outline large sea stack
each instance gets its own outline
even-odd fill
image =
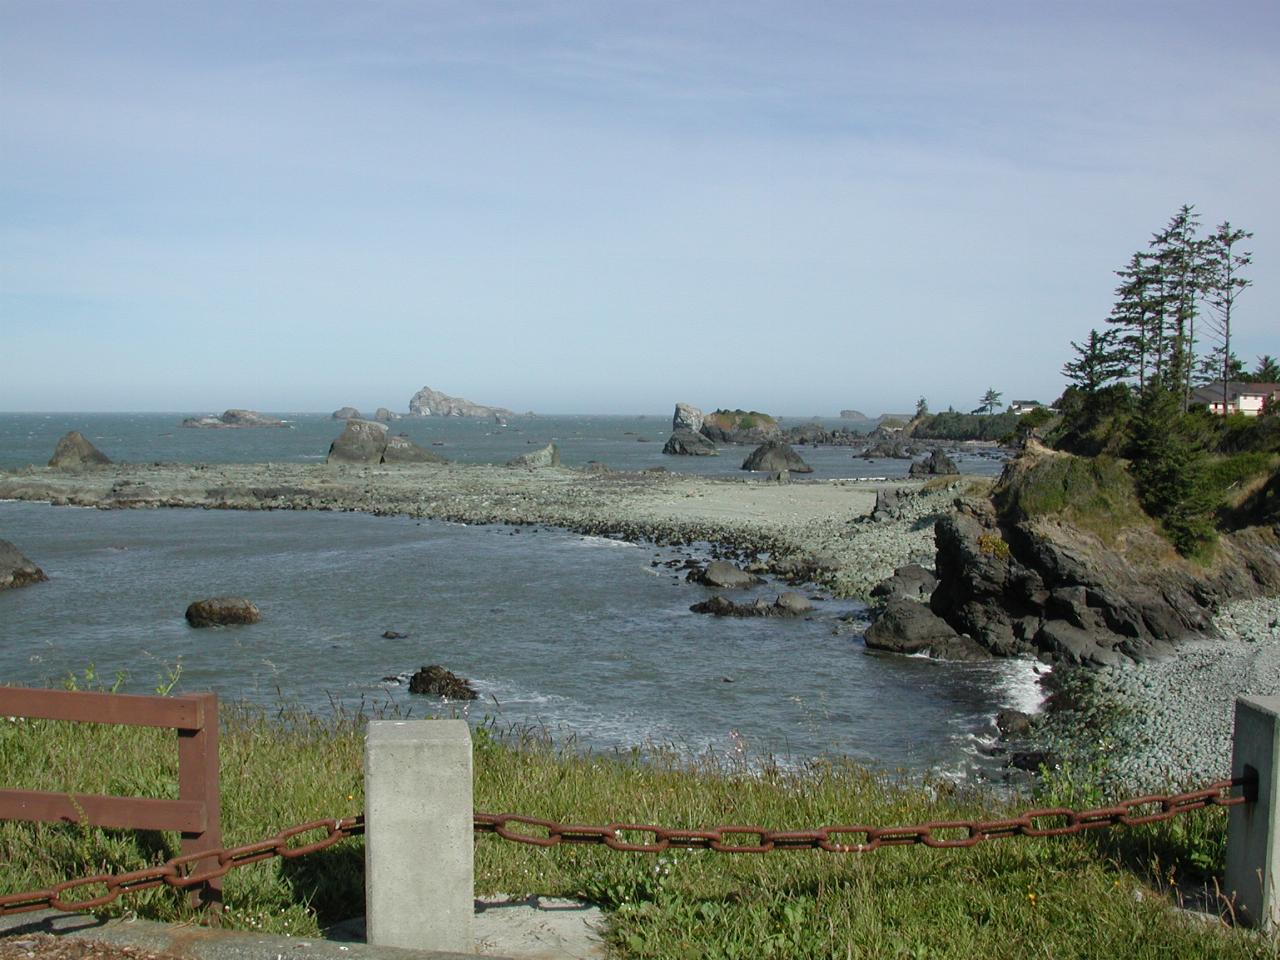
[[[77,470],[111,464],[111,460],[78,431],[70,431],[58,441],[53,455],[48,463],[49,467],[61,470]]]

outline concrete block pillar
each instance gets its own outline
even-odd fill
[[[462,720],[386,721],[369,721],[365,752],[366,938],[371,945],[466,953],[474,952],[473,919],[474,914],[472,752],[469,726]]]
[[[1275,929],[1280,920],[1280,897],[1277,882],[1280,877],[1280,697],[1240,697],[1236,700],[1232,777],[1256,777],[1256,787],[1246,787],[1246,796],[1255,797],[1254,801],[1229,808],[1224,894],[1234,899],[1237,918],[1252,926]]]

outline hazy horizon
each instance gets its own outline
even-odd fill
[[[923,395],[932,409],[973,409],[989,386],[1011,399],[1055,400],[1072,342],[1105,325],[1120,267],[1185,203],[1195,204],[1207,232],[1224,219],[1254,232],[1252,281],[1236,307],[1234,350],[1247,364],[1280,350],[1280,191],[1275,174],[1280,88],[1280,6],[1260,2],[1128,4],[779,3],[600,5],[571,2],[210,2],[0,0],[0,409],[15,411],[328,411],[345,404],[398,407],[421,385],[510,410],[662,411],[676,403],[780,411],[909,412]]]

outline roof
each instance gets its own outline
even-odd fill
[[[1243,395],[1267,397],[1280,393],[1280,383],[1263,382],[1259,383],[1231,381],[1226,384],[1228,401],[1237,399]],[[1207,404],[1221,401],[1223,394],[1223,381],[1217,381],[1198,388],[1192,392],[1192,401]]]

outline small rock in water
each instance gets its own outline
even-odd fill
[[[423,667],[409,678],[409,693],[434,695],[456,700],[475,700],[478,696],[467,680],[454,674],[439,664]]]
[[[190,626],[197,628],[213,626],[249,624],[260,622],[261,616],[259,608],[245,597],[216,597],[197,601],[190,604],[185,612],[185,617]]]
[[[381,636],[385,639],[405,639],[409,637],[409,634],[392,630],[385,630]]]

